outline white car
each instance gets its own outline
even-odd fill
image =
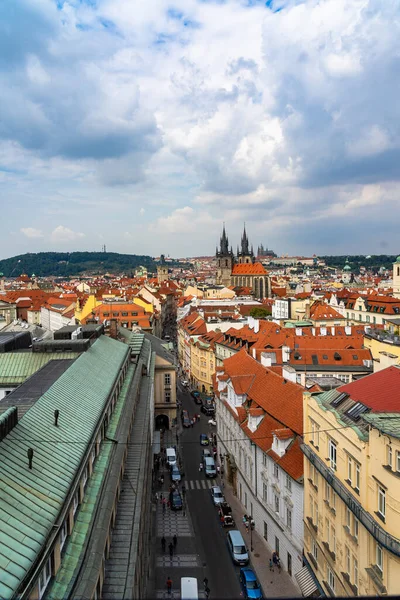
[[[211,490],[211,494],[213,501],[214,505],[217,506],[223,502],[225,502],[225,500],[221,490],[219,486],[212,486],[210,492]]]
[[[181,382],[182,386],[187,387],[189,384],[190,383],[186,380],[182,380]]]

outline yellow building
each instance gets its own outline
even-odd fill
[[[400,365],[400,337],[397,330],[397,334],[392,333],[390,329],[386,329],[386,323],[385,325],[385,330],[379,329],[369,329],[364,336],[364,347],[370,349],[374,360],[374,373],[393,365]]]
[[[76,302],[74,315],[76,323],[80,323],[89,316],[96,307],[102,304],[102,300],[98,300],[94,294],[90,294],[84,303],[78,298]]]
[[[390,368],[321,394],[304,393],[304,443],[302,447],[305,457],[304,504],[304,557],[319,583],[322,592],[328,596],[385,595],[398,593],[400,578],[400,464],[400,367]]]
[[[211,332],[203,335],[196,339],[192,340],[190,356],[191,356],[191,380],[193,387],[204,393],[212,393],[213,387],[212,377],[215,372],[216,359],[215,358],[215,340],[224,336],[219,332]]]

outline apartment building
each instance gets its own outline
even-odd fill
[[[400,494],[400,367],[391,367],[357,381],[323,393],[304,395],[304,441],[302,448],[305,456],[304,475],[304,549],[305,559],[319,583],[320,591],[327,596],[380,596],[398,593],[400,577],[400,507],[398,499]]]
[[[266,540],[265,553],[266,563],[272,549],[278,552],[283,566],[294,580],[303,567],[303,459],[300,447],[301,442],[303,402],[303,391],[301,387],[286,380],[263,366],[242,350],[224,361],[223,366],[218,369],[215,378],[216,415],[220,445],[227,457],[227,477],[243,506],[243,511],[253,516],[256,530]]]

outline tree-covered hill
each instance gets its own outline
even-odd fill
[[[5,259],[0,260],[0,272],[7,277],[17,277],[23,273],[28,275],[65,277],[70,275],[111,273],[116,274],[124,273],[128,275],[137,267],[141,265],[152,271],[156,271],[156,264],[152,257],[144,255],[133,255],[108,252],[73,252],[69,253],[55,252],[43,252],[41,253],[29,253]]]
[[[384,267],[391,272],[393,264],[396,260],[396,255],[372,255],[368,256],[364,255],[354,255],[352,256],[320,256],[320,258],[324,260],[327,266],[335,267],[341,269],[343,268],[347,258],[353,271],[357,273],[362,265],[367,269],[376,272],[382,267]]]

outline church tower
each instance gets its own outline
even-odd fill
[[[216,259],[217,263],[216,278],[216,285],[231,286],[231,279],[233,263],[233,253],[231,248],[229,251],[229,242],[226,233],[224,224],[222,235],[220,239],[220,248],[216,247]]]
[[[347,257],[342,273],[342,282],[346,285],[350,284],[352,276],[351,269],[349,262]]]
[[[161,284],[165,281],[168,280],[168,268],[165,262],[165,256],[162,254],[160,258],[160,262],[158,266],[157,267],[157,279],[159,284]]]
[[[393,265],[393,296],[396,298],[400,299],[400,256],[398,256],[395,263]]]
[[[254,262],[254,255],[253,248],[249,249],[249,242],[244,224],[244,229],[241,240],[241,248],[239,253],[238,251],[238,262],[241,263],[250,263],[250,264]]]

